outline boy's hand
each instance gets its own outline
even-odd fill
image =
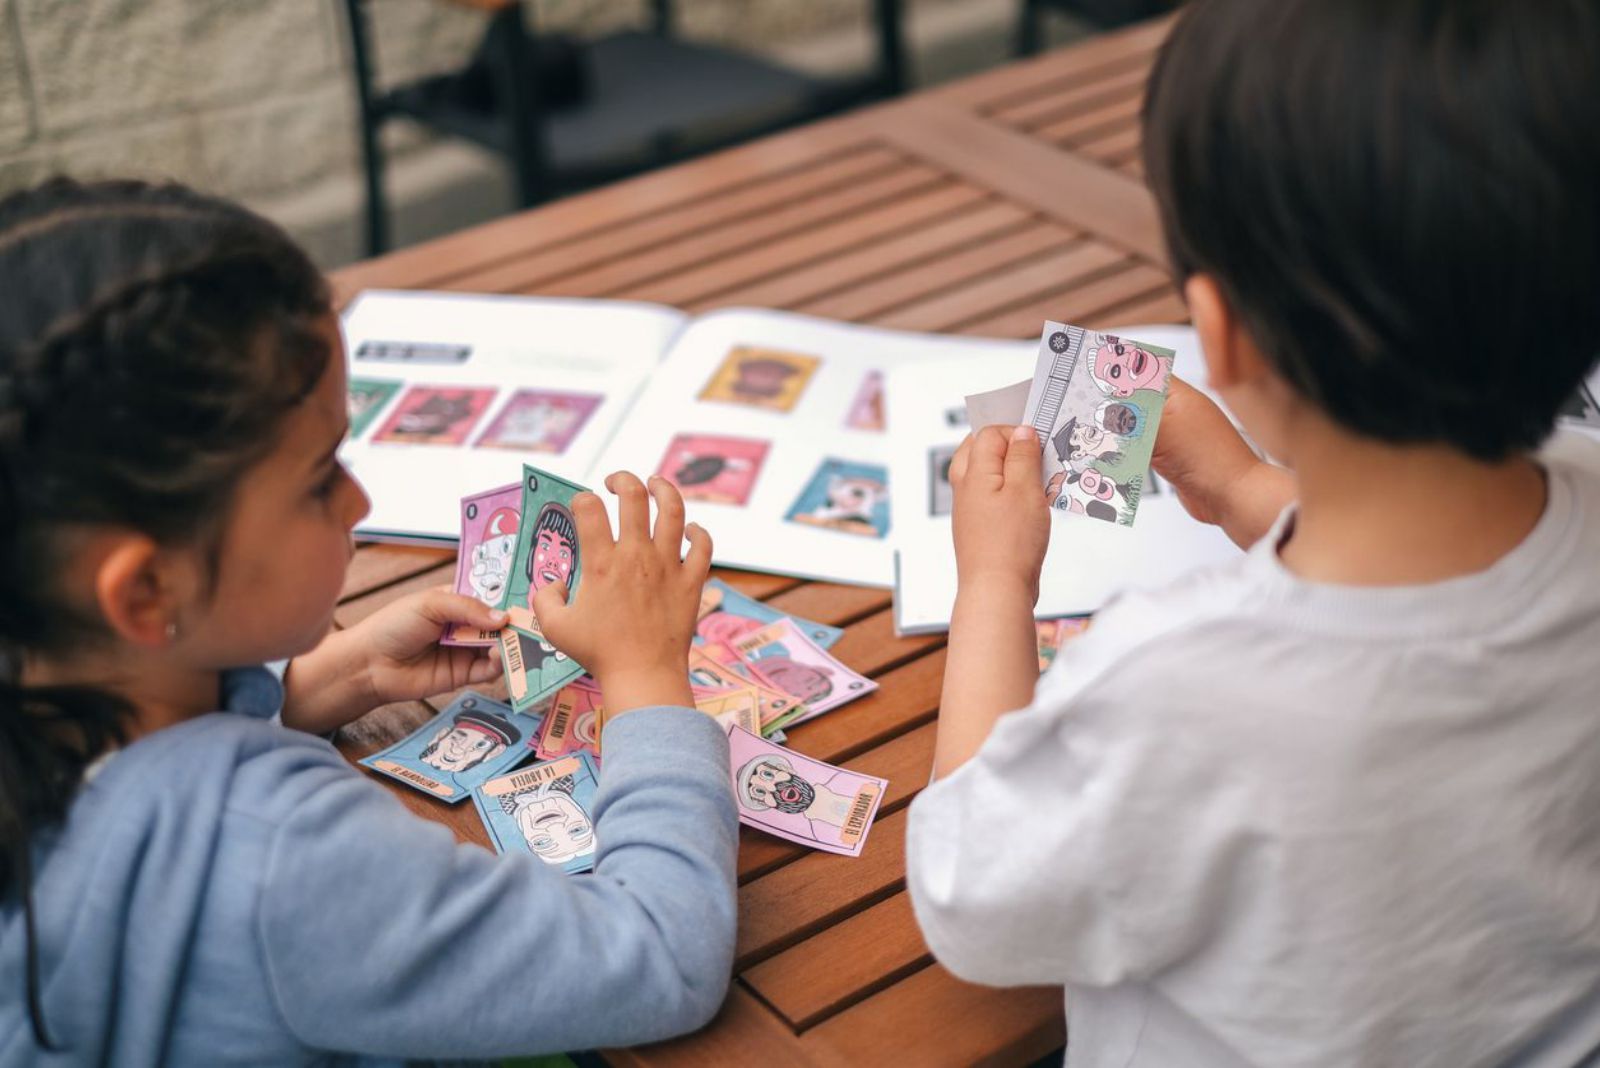
[[[507,622],[505,613],[446,588],[421,592],[393,602],[346,632],[365,653],[365,669],[375,705],[436,695],[461,687],[493,681],[501,672],[498,647],[485,648],[440,646],[438,642],[448,625],[458,623],[490,631],[499,629]]]
[[[1153,450],[1152,469],[1172,485],[1183,507],[1199,522],[1221,526],[1235,543],[1246,548],[1264,535],[1279,513],[1292,501],[1295,491],[1293,476],[1283,469],[1260,460],[1219,407],[1210,398],[1173,375]]]
[[[570,603],[564,583],[540,588],[533,605],[541,630],[553,644],[585,667],[600,685],[607,719],[636,708],[657,705],[694,706],[687,676],[687,655],[696,626],[700,595],[709,570],[712,539],[698,524],[685,527],[683,501],[677,489],[664,478],[651,477],[648,490],[634,475],[618,471],[604,483],[619,499],[619,533],[614,539],[603,503],[594,493],[581,493],[571,501],[582,562],[582,583]],[[656,526],[651,531],[649,499],[653,495],[657,506]],[[685,536],[690,544],[686,556],[681,549]]]
[[[1035,430],[1025,425],[1014,428],[991,426],[967,437],[952,459],[949,477],[953,492],[952,519],[959,585],[964,588],[996,583],[1016,584],[1026,591],[1031,605],[1037,601],[1040,573],[1050,534],[1050,514],[1042,482],[1042,452]]]

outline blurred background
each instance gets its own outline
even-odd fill
[[[0,0],[0,195],[55,174],[173,178],[243,201],[284,225],[330,269],[366,255],[370,240],[351,12],[363,10],[375,110],[450,104],[459,120],[503,103],[502,50],[492,28],[507,26],[503,0]],[[1039,0],[1032,41],[1017,0],[676,0],[528,0],[512,16],[527,29],[522,62],[537,72],[534,109],[547,134],[534,191],[520,178],[515,151],[490,135],[461,137],[403,117],[382,123],[377,136],[386,202],[380,244],[396,247],[460,228],[581,186],[597,172],[561,180],[562,154],[590,149],[590,129],[635,134],[642,107],[594,84],[597,74],[634,72],[672,57],[637,51],[646,35],[669,38],[697,64],[735,63],[728,76],[770,90],[762,69],[819,83],[867,85],[854,103],[995,66],[1032,47],[1052,47],[1149,12],[1142,0]],[[895,7],[902,64],[896,88],[883,85],[884,12]],[[608,99],[626,111],[579,129],[582,109]],[[608,60],[589,57],[592,42],[626,38]],[[410,97],[384,103],[384,92],[411,85]],[[848,106],[840,93],[829,106]]]

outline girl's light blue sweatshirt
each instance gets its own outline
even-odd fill
[[[34,888],[44,1016],[59,1053],[47,1054],[34,1043],[25,1006],[25,924],[15,894],[0,906],[0,1066],[104,1063],[133,1066],[329,1063],[512,1055],[640,1043],[695,1029],[711,1019],[725,995],[734,950],[736,825],[725,736],[714,720],[693,710],[667,707],[636,711],[608,723],[596,810],[597,871],[573,878],[529,855],[495,855],[410,812],[395,796],[351,767],[327,741],[276,724],[283,689],[272,672],[257,667],[225,675],[223,710],[150,735],[121,750],[82,788],[63,827],[36,843]]]

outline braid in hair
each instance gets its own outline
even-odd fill
[[[86,687],[26,685],[23,669],[31,656],[60,653],[100,624],[70,612],[59,586],[68,563],[60,547],[65,533],[108,525],[140,531],[164,546],[202,546],[215,564],[221,527],[240,477],[274,447],[283,418],[315,388],[330,357],[318,328],[331,309],[326,283],[304,254],[277,227],[242,209],[178,186],[122,182],[83,184],[61,179],[0,200],[0,900],[20,896],[27,935],[27,1002],[35,1040],[53,1049],[44,1017],[32,891],[35,845],[61,822],[90,760],[121,742],[129,707],[114,694]]]

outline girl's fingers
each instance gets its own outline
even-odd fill
[[[697,588],[703,584],[709,572],[713,546],[710,534],[696,523],[691,523],[684,529],[684,537],[689,541],[689,549],[683,560],[686,572]]]
[[[652,476],[648,484],[650,495],[655,499],[657,515],[654,532],[654,540],[658,549],[676,559],[681,551],[684,532],[685,507],[680,493],[671,482],[658,476]]]
[[[612,551],[614,543],[609,517],[599,496],[592,492],[585,491],[574,496],[571,506],[578,538],[579,550],[584,559],[597,562]]]
[[[604,485],[619,498],[619,513],[618,540],[648,540],[650,536],[648,495],[644,486],[637,477],[627,471],[617,471],[607,478]]]
[[[497,630],[505,625],[507,618],[505,613],[471,597],[455,593],[446,587],[427,591],[421,595],[418,607],[421,614],[430,621],[442,625],[453,623],[462,623],[490,630]]]

